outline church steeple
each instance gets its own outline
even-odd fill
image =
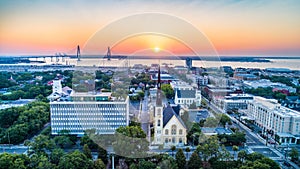
[[[158,74],[157,89],[157,95],[156,106],[162,106],[162,101],[161,86],[161,77],[160,72],[161,74],[160,70],[160,66],[159,64],[158,70]]]
[[[159,64],[158,71],[158,77],[157,88],[160,89],[161,89],[161,81],[160,70],[160,66]]]
[[[160,66],[158,67],[157,84],[157,92],[156,103],[154,113],[154,144],[162,144],[162,140],[163,122],[163,112],[162,99],[161,82]]]

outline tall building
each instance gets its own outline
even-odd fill
[[[114,134],[116,129],[121,126],[125,126],[129,125],[129,101],[128,97],[124,100],[116,100],[111,97],[111,93],[106,92],[102,93],[89,92],[87,93],[78,93],[73,90],[70,94],[64,93],[60,94],[59,97],[55,97],[56,99],[51,100],[50,105],[51,131],[52,134],[55,135],[59,134],[61,130],[66,130],[70,133],[78,136],[82,136],[85,130],[90,129],[95,129],[98,134]]]
[[[187,143],[186,139],[187,129],[184,123],[181,119],[178,113],[175,112],[172,107],[168,104],[163,104],[161,89],[160,71],[159,67],[158,76],[157,90],[156,99],[156,103],[154,111],[154,124],[153,122],[154,130],[154,139],[153,144],[158,145],[164,145],[164,147],[169,147],[175,145],[183,145]]]
[[[272,99],[268,99],[260,97],[254,97],[254,101],[248,101],[248,110],[244,111],[247,116],[254,120],[254,122],[264,130],[269,132],[276,136],[277,141],[284,145],[285,144],[300,144],[300,112],[281,106],[276,100]]]

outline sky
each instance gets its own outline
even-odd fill
[[[85,45],[89,44],[89,40],[105,27],[125,17],[142,13],[149,12],[161,13],[177,17],[189,23],[201,32],[219,55],[276,56],[300,56],[300,0],[294,0],[197,0],[193,1],[177,0],[152,1],[142,0],[138,1],[128,0],[114,0],[110,1],[92,0],[0,0],[0,55],[53,55],[57,52],[71,54],[75,54],[76,45],[80,45],[84,49]],[[148,35],[130,36],[115,44],[112,48],[112,54],[131,54],[140,51],[147,51],[146,54],[157,53],[163,51],[173,54],[178,55],[192,54],[189,44],[185,44],[181,41],[175,38],[165,36],[146,34]],[[105,51],[108,46],[103,43],[99,43],[99,53]],[[100,41],[105,42],[109,36],[115,36],[113,31]],[[164,27],[164,22],[158,23],[157,27]],[[194,46],[193,50],[197,50],[197,44],[191,44]],[[189,33],[182,29],[183,36]],[[140,24],[133,22],[133,26]],[[178,27],[173,30],[182,30]],[[121,26],[118,30],[123,31]]]

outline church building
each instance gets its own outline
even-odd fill
[[[156,103],[154,111],[154,139],[153,144],[156,145],[165,145],[163,146],[167,148],[167,147],[183,145],[187,143],[186,134],[187,136],[187,130],[186,126],[180,117],[179,114],[174,111],[172,107],[168,104],[163,104],[162,101],[161,80],[160,82],[160,68],[159,66],[158,77],[157,92]]]

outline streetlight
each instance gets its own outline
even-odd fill
[[[110,168],[114,169],[114,154],[115,156],[114,152],[109,152],[111,153],[107,154],[107,156],[109,159],[111,155],[112,159],[111,163],[113,163],[111,165],[113,166]]]

